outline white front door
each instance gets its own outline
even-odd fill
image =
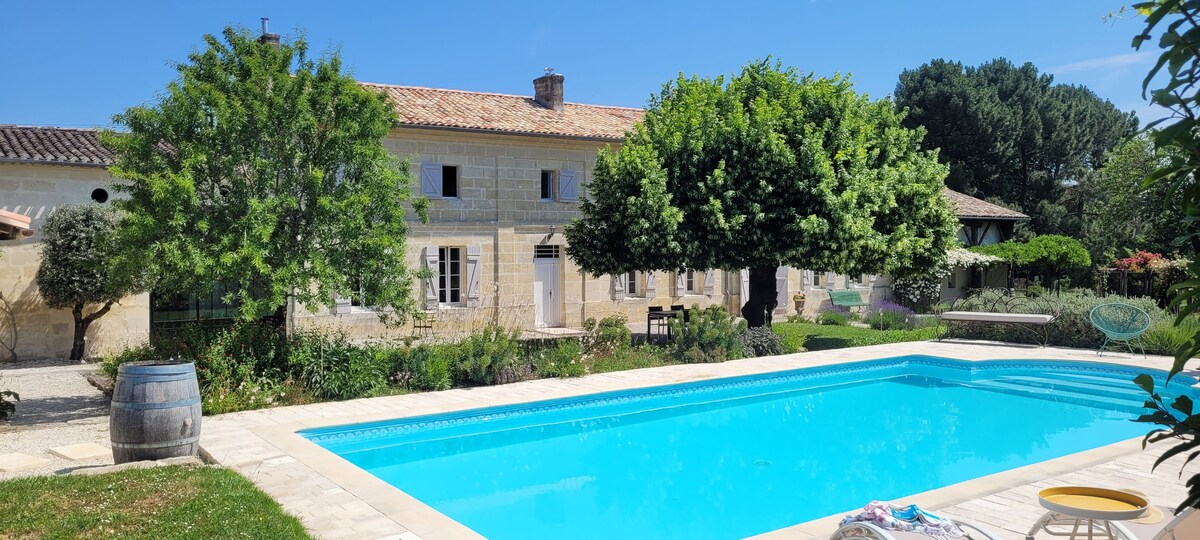
[[[543,259],[535,259],[534,294],[535,327],[551,327],[558,326],[561,322],[560,316],[561,294],[559,290],[560,272],[560,260],[556,258],[547,258]]]

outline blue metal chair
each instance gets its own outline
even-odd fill
[[[1130,342],[1137,339],[1151,327],[1151,317],[1143,310],[1133,305],[1120,303],[1100,304],[1092,309],[1088,317],[1090,323],[1107,337],[1098,351],[1098,355],[1102,354],[1109,341],[1124,341],[1131,353],[1135,353]],[[1139,346],[1145,356],[1144,347]]]

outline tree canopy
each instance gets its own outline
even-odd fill
[[[1170,195],[1170,187],[1164,183],[1144,184],[1145,178],[1158,168],[1167,164],[1170,158],[1169,150],[1157,148],[1151,138],[1152,132],[1131,138],[1109,153],[1103,167],[1086,178],[1076,189],[1083,191],[1085,220],[1082,239],[1095,261],[1105,264],[1139,250],[1168,254],[1178,250],[1190,255],[1192,251],[1190,244],[1178,241],[1186,234],[1186,226],[1179,218],[1179,211]]]
[[[650,99],[644,121],[629,133],[620,149],[599,151],[588,197],[581,202],[582,217],[566,227],[567,251],[580,267],[595,275],[654,270],[751,268],[750,303],[742,312],[752,325],[762,324],[763,311],[774,307],[774,272],[779,265],[839,272],[913,274],[942,266],[947,249],[953,246],[956,220],[942,194],[946,168],[938,163],[935,153],[920,150],[922,130],[905,129],[893,104],[857,94],[848,78],[804,76],[769,60],[753,62],[727,80],[677,77]]]
[[[902,124],[910,128],[923,127],[928,131],[922,146],[928,149],[940,149],[939,158],[950,167],[948,187],[982,198],[996,197],[1030,214],[1035,233],[1078,234],[1079,219],[1079,202],[1061,201],[1065,187],[1083,179],[1088,172],[1102,166],[1105,155],[1139,127],[1135,114],[1121,111],[1083,86],[1054,84],[1052,75],[1042,74],[1030,63],[1017,66],[1002,57],[975,67],[940,59],[901,73],[895,92],[896,106],[907,112]]]
[[[142,273],[137,267],[119,265],[117,254],[120,249],[114,238],[118,222],[118,215],[111,207],[91,203],[82,205],[66,205],[56,208],[46,220],[42,228],[41,261],[35,278],[40,294],[51,309],[70,309],[74,320],[74,337],[70,357],[73,361],[83,359],[86,332],[91,323],[103,316],[120,300],[143,289]],[[99,304],[92,312],[85,315],[84,311],[89,304]]]
[[[128,133],[106,133],[105,141],[117,154],[110,172],[124,182],[117,186],[129,196],[115,203],[129,214],[119,235],[123,244],[145,250],[128,264],[145,265],[155,278],[154,290],[172,293],[207,293],[218,283],[235,289],[228,299],[239,301],[244,318],[254,318],[277,312],[290,296],[312,309],[335,303],[337,297],[359,296],[367,305],[391,308],[379,313],[401,320],[414,309],[413,272],[405,265],[406,201],[412,200],[410,167],[389,155],[382,144],[397,116],[384,95],[367,90],[343,72],[339,54],[313,59],[303,38],[276,44],[258,42],[247,30],[226,28],[221,37],[205,35],[205,47],[175,66],[180,75],[153,104],[131,108],[113,118]],[[419,200],[414,203],[422,218],[424,205]]]

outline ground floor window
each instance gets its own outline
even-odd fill
[[[462,247],[439,247],[438,270],[438,298],[440,303],[451,304],[457,304],[461,302],[462,277]]]
[[[151,324],[211,320],[227,320],[237,318],[240,313],[240,305],[236,302],[227,302],[223,299],[228,293],[236,291],[236,287],[217,284],[210,293],[201,295],[172,295],[155,292],[150,294],[151,307],[150,312]]]

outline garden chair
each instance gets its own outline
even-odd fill
[[[1139,523],[1135,521],[1115,522],[1114,527],[1120,535],[1129,540],[1180,540],[1200,538],[1200,515],[1195,508],[1187,508],[1177,515],[1173,515],[1173,509],[1163,506],[1157,506],[1157,511],[1162,512],[1165,517],[1157,523]]]
[[[1124,341],[1131,353],[1135,353],[1130,342],[1137,339],[1148,330],[1151,324],[1150,316],[1143,310],[1133,305],[1120,303],[1100,304],[1092,309],[1088,316],[1088,320],[1094,327],[1105,335],[1105,340],[1098,350],[1098,355],[1102,354],[1109,341]],[[1143,356],[1145,356],[1144,346],[1142,348]]]

